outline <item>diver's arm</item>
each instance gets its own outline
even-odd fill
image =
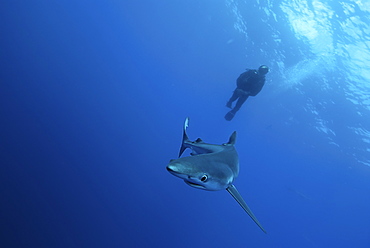
[[[261,80],[257,86],[250,92],[249,92],[251,96],[256,96],[262,89],[265,83],[265,82],[264,78],[263,80]]]

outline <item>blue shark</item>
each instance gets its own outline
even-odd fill
[[[231,135],[227,143],[220,145],[205,143],[199,138],[194,141],[190,141],[186,131],[188,127],[189,118],[186,118],[183,129],[183,138],[181,147],[179,153],[179,158],[170,160],[170,162],[167,166],[167,170],[173,175],[182,179],[190,186],[199,189],[213,191],[224,190],[226,189],[258,226],[263,232],[267,233],[244,200],[236,188],[233,183],[239,173],[239,159],[234,145],[236,141],[236,132],[234,131]],[[188,148],[192,149],[191,156],[181,157],[182,153]]]

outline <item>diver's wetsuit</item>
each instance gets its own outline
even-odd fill
[[[228,112],[228,114],[224,117],[228,120],[231,120],[237,111],[238,111],[249,96],[256,96],[260,92],[263,87],[265,83],[265,75],[258,74],[257,70],[248,70],[243,73],[238,77],[237,82],[237,87],[234,91],[226,106],[232,108],[232,110]],[[232,103],[238,99],[238,100],[234,108],[232,107]]]

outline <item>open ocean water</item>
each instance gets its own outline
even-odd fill
[[[0,247],[22,247],[266,247],[270,248],[341,247],[369,248],[370,243],[370,0],[287,0],[245,1],[222,0],[154,1],[112,0],[100,1],[4,0],[0,5]],[[210,143],[224,144],[235,129],[238,133],[236,145],[240,161],[240,174],[234,183],[268,234],[262,232],[226,191],[209,192],[191,188],[165,170],[168,160],[176,158],[181,144],[183,120],[190,116],[189,137],[193,140],[199,137]],[[235,87],[235,79],[247,68],[256,68],[265,63],[271,69],[261,93],[248,99],[231,123],[223,118],[228,109],[224,106]]]

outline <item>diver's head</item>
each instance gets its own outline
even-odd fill
[[[269,72],[269,68],[265,65],[261,65],[258,69],[258,74],[261,75],[265,75]]]

